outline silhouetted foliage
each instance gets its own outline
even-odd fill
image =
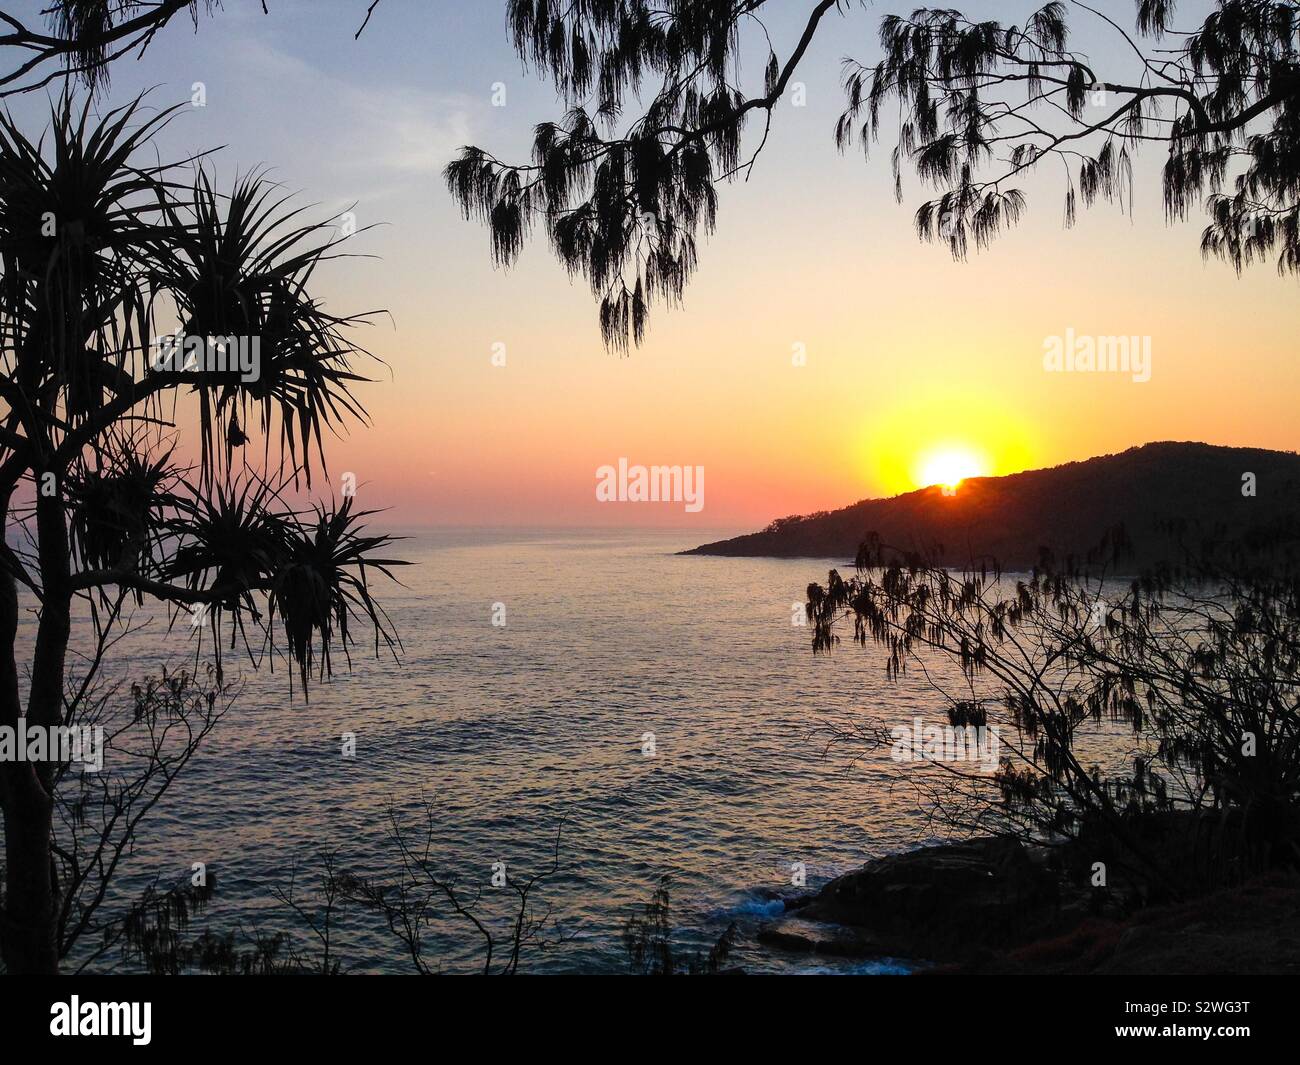
[[[763,112],[766,122],[823,15],[837,4],[830,0],[817,4],[800,43],[784,66],[770,53],[762,95],[748,96],[732,82],[743,22],[752,22],[761,34],[760,3],[725,0],[675,0],[663,5],[640,0],[598,0],[566,8],[525,0],[508,0],[507,21],[519,56],[551,76],[570,109],[561,120],[536,127],[531,164],[508,165],[480,148],[469,147],[446,170],[446,183],[468,216],[489,224],[495,262],[510,264],[536,222],[543,225],[554,251],[571,274],[582,273],[599,300],[602,337],[619,349],[643,337],[648,307],[656,300],[677,304],[697,262],[697,236],[714,228],[717,205],[716,183],[749,167],[741,155],[741,133],[750,113]],[[642,116],[620,127],[628,100],[657,82]]]
[[[1292,526],[1268,544],[1222,544],[1211,554],[1189,551],[1184,564],[1126,582],[1111,582],[1045,563],[1027,578],[1002,577],[993,567],[945,568],[935,556],[893,551],[871,538],[864,544],[851,579],[831,570],[827,584],[809,586],[807,600],[815,652],[831,650],[846,622],[856,643],[880,647],[891,681],[916,668],[927,679],[953,726],[972,723],[972,710],[1015,734],[995,775],[986,777],[959,763],[934,760],[931,799],[940,817],[966,827],[994,827],[1040,841],[1082,840],[1139,873],[1153,891],[1176,895],[1273,866],[1300,866],[1300,546]],[[1122,745],[1108,760],[1092,741],[1100,734]],[[955,680],[937,667],[945,661],[959,668]]]
[[[880,20],[880,58],[845,61],[846,105],[833,134],[843,148],[856,138],[865,150],[884,132],[895,141],[891,156],[898,198],[906,169],[941,192],[916,210],[916,230],[925,239],[944,239],[958,258],[1020,220],[1028,204],[1013,182],[1047,161],[1066,173],[1065,222],[1099,197],[1132,207],[1133,156],[1148,141],[1167,151],[1162,180],[1166,214],[1181,220],[1204,201],[1209,215],[1201,250],[1241,268],[1273,255],[1281,272],[1300,272],[1300,14],[1292,0],[1218,0],[1200,24],[1179,25],[1169,0],[1135,0],[1132,27],[1080,3],[1079,15],[1114,42],[1103,63],[1075,50],[1065,2],[1050,0],[1017,23],[970,19],[959,10],[926,8]],[[539,225],[568,272],[584,276],[599,302],[602,337],[616,349],[641,340],[654,301],[677,304],[698,262],[698,238],[715,225],[719,182],[751,173],[780,102],[815,36],[859,4],[849,0],[806,0],[807,18],[797,39],[778,45],[763,20],[771,0],[590,0],[565,6],[545,0],[506,0],[506,30],[521,59],[553,80],[567,111],[535,128],[531,162],[509,163],[480,147],[466,147],[446,171],[447,184],[467,216],[489,226],[494,262],[510,264]],[[12,20],[7,43],[30,58],[0,78],[0,91],[22,91],[36,71],[55,65],[36,85],[73,72],[95,85],[113,57],[145,47],[176,15],[213,9],[194,0],[61,0],[50,11],[53,35],[37,33]],[[742,79],[741,56],[766,54],[761,76]],[[749,119],[759,115],[764,125],[748,153],[743,139]],[[361,30],[378,5],[368,5]]]
[[[737,926],[733,921],[706,954],[695,952],[680,954],[673,946],[674,929],[671,921],[670,878],[666,874],[641,912],[630,915],[624,923],[623,940],[633,974],[641,975],[664,976],[681,975],[714,975],[719,973],[734,949],[738,936]]]
[[[0,556],[0,725],[54,728],[75,723],[123,621],[123,605],[148,599],[167,608],[216,656],[215,688],[222,690],[221,642],[241,640],[250,664],[275,663],[278,633],[305,689],[310,675],[330,676],[337,650],[348,658],[358,618],[373,628],[375,653],[399,646],[371,584],[401,562],[383,555],[391,538],[366,534],[352,498],[297,507],[284,498],[289,488],[311,487],[313,466],[324,467],[324,434],[365,415],[352,395],[358,357],[371,357],[346,335],[362,318],[332,316],[309,292],[311,277],[339,240],[326,223],[305,224],[261,178],[244,179],[227,198],[215,193],[200,165],[192,181],[179,181],[181,165],[145,156],[170,111],[142,120],[140,100],[95,119],[66,94],[54,108],[46,137],[33,143],[7,115],[0,115],[0,484],[6,531]],[[10,971],[52,970],[67,950],[57,931],[74,886],[58,881],[50,853],[55,786],[62,769],[55,760],[0,763],[8,880],[0,922],[0,947]],[[16,651],[19,585],[35,600],[37,622],[24,715]],[[88,669],[74,686],[66,668],[74,610],[89,617],[97,643]],[[188,396],[197,404],[200,442],[196,467],[181,466],[172,418]],[[160,355],[167,324],[198,345],[181,360]],[[255,363],[237,366],[228,353],[234,342],[259,351]]]
[[[1279,272],[1300,272],[1300,8],[1287,0],[1219,0],[1199,28],[1176,25],[1174,2],[1137,0],[1135,31],[1079,5],[1112,28],[1120,58],[1106,57],[1106,67],[1119,69],[1134,55],[1141,67],[1135,80],[1109,75],[1103,66],[1072,50],[1065,3],[1053,1],[1034,11],[1022,25],[970,21],[958,11],[922,8],[908,17],[886,16],[880,30],[883,58],[873,65],[846,65],[847,107],[836,129],[837,142],[846,146],[856,133],[865,150],[883,129],[898,133],[893,165],[898,195],[902,197],[902,169],[909,165],[923,182],[943,189],[942,195],[923,204],[915,215],[918,234],[946,239],[956,257],[965,256],[970,241],[980,247],[1022,215],[1026,199],[1009,182],[1045,163],[1061,166],[1066,176],[1065,220],[1072,225],[1079,202],[1088,207],[1099,197],[1132,205],[1132,158],[1145,142],[1154,142],[1168,151],[1162,177],[1167,216],[1181,220],[1204,200],[1211,220],[1202,240],[1202,252],[1225,259],[1237,268],[1276,253]]]
[[[7,32],[0,34],[0,47],[9,47],[15,57],[12,69],[0,70],[0,97],[31,92],[59,80],[77,79],[93,92],[108,83],[112,61],[124,57],[142,58],[162,29],[181,20],[197,31],[201,16],[213,14],[222,8],[221,0],[53,0],[41,10],[47,22],[44,27],[29,25],[13,15],[0,11],[0,20]],[[381,0],[354,0],[364,16],[355,36],[359,38]],[[275,0],[259,0],[261,14],[271,14]]]
[[[1168,151],[1163,180],[1167,215],[1182,219],[1206,196],[1211,221],[1201,247],[1237,267],[1274,253],[1281,271],[1300,271],[1300,72],[1298,8],[1286,0],[1220,0],[1200,27],[1177,27],[1172,2],[1137,0],[1134,32],[1081,4],[1081,11],[1117,43],[1107,66],[1138,69],[1131,83],[1072,50],[1065,4],[1053,1],[1030,13],[1022,25],[972,21],[957,10],[927,9],[882,18],[878,62],[845,62],[846,108],[835,129],[837,143],[871,145],[883,131],[897,140],[891,157],[900,200],[904,168],[943,191],[915,213],[920,236],[946,239],[958,258],[1019,220],[1027,206],[1024,193],[1010,183],[1044,162],[1065,165],[1065,221],[1099,196],[1131,206],[1132,158],[1143,142],[1153,142]],[[480,147],[468,147],[446,170],[447,184],[467,215],[489,225],[495,262],[510,264],[537,223],[568,272],[585,276],[600,302],[601,335],[616,349],[642,339],[648,307],[657,299],[676,304],[697,263],[697,236],[715,225],[718,183],[751,171],[781,99],[813,36],[854,5],[845,0],[808,3],[805,30],[780,56],[764,22],[765,0],[600,0],[565,6],[530,0],[507,0],[508,29],[520,57],[551,78],[569,109],[561,119],[538,125],[530,163],[507,164]],[[758,48],[768,51],[760,88],[741,85],[740,57]],[[750,116],[762,115],[763,131],[747,154],[742,135]]]

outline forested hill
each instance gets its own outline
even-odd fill
[[[1006,571],[1028,570],[1038,562],[1045,547],[1059,560],[1084,558],[1114,529],[1121,526],[1131,547],[1120,572],[1134,572],[1171,554],[1171,522],[1182,528],[1181,539],[1195,546],[1207,539],[1241,538],[1300,515],[1300,454],[1179,442],[1160,442],[1064,465],[1005,476],[969,478],[950,496],[936,486],[889,498],[864,500],[838,510],[774,521],[766,530],[697,547],[686,554],[740,556],[853,558],[866,535],[876,533],[883,543],[904,550],[942,548],[945,563],[959,565],[973,557],[994,557]],[[1246,474],[1254,474],[1254,496],[1242,494]]]

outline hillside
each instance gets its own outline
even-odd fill
[[[876,532],[884,543],[902,549],[942,549],[944,560],[956,565],[971,557],[992,556],[1007,570],[1027,570],[1038,562],[1043,548],[1050,548],[1058,559],[1083,559],[1113,528],[1122,527],[1133,547],[1122,570],[1131,573],[1170,554],[1169,522],[1182,524],[1187,542],[1239,538],[1300,515],[1300,456],[1292,452],[1160,441],[1106,456],[1006,476],[973,478],[963,482],[955,495],[947,496],[936,486],[885,499],[864,500],[832,512],[775,522],[764,531],[699,546],[686,554],[738,556],[853,558],[866,534]],[[1256,496],[1242,495],[1243,474],[1256,475]]]

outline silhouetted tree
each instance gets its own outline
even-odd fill
[[[1015,23],[971,20],[959,10],[922,8],[905,17],[889,13],[879,25],[880,58],[845,61],[846,107],[833,132],[841,148],[857,139],[865,150],[884,132],[895,142],[891,157],[899,200],[906,169],[939,192],[915,211],[919,236],[945,240],[959,258],[1020,218],[1027,203],[1015,181],[1045,163],[1059,165],[1065,176],[1065,224],[1100,197],[1132,207],[1132,157],[1148,141],[1166,151],[1162,185],[1167,216],[1182,220],[1204,200],[1210,218],[1201,249],[1238,269],[1274,254],[1282,272],[1300,272],[1300,7],[1292,0],[1218,0],[1201,24],[1177,25],[1172,0],[1135,0],[1131,27],[1079,0],[1052,0]],[[751,172],[775,114],[814,38],[859,6],[862,0],[808,0],[802,32],[779,48],[764,22],[771,0],[506,0],[506,29],[521,58],[554,81],[568,111],[536,127],[531,161],[504,162],[482,147],[469,147],[446,169],[447,184],[467,215],[489,225],[494,261],[508,266],[538,225],[568,272],[585,276],[599,302],[602,336],[618,349],[642,338],[649,307],[657,300],[676,305],[698,263],[698,236],[715,225],[719,183]],[[11,32],[0,39],[24,58],[0,77],[0,91],[22,91],[72,73],[97,84],[113,57],[146,48],[159,30],[184,12],[194,20],[216,5],[196,0],[58,0],[44,34],[9,18]],[[1075,50],[1066,16],[1071,7],[1116,45],[1101,62]],[[741,57],[766,52],[761,78],[742,77]],[[747,148],[742,135],[754,117],[763,121]],[[379,5],[367,4],[358,37]]]
[[[1132,157],[1143,144],[1152,141],[1167,152],[1162,178],[1165,210],[1170,219],[1183,219],[1204,200],[1211,220],[1202,237],[1202,252],[1228,260],[1236,269],[1276,252],[1279,272],[1300,272],[1300,6],[1287,0],[1219,0],[1200,26],[1176,26],[1173,0],[1137,0],[1133,31],[1082,3],[1051,2],[1029,15],[1023,26],[968,20],[957,11],[921,9],[906,18],[887,16],[881,26],[882,59],[874,65],[846,65],[848,105],[836,128],[837,143],[847,145],[856,132],[864,149],[885,129],[898,131],[893,163],[899,198],[905,164],[943,194],[918,208],[915,225],[923,238],[946,237],[955,256],[964,256],[971,239],[979,246],[1020,215],[1025,200],[1009,183],[1044,163],[1059,164],[1066,177],[1065,220],[1072,225],[1079,200],[1090,206],[1098,197],[1132,203]],[[1066,14],[1071,5],[1111,29],[1118,54],[1098,63],[1072,50]],[[1135,68],[1135,77],[1118,76],[1126,64]]]
[[[472,930],[482,946],[482,975],[516,975],[527,947],[546,948],[555,944],[542,937],[554,913],[549,905],[538,906],[535,896],[536,889],[559,870],[563,820],[557,829],[549,862],[529,877],[505,873],[498,895],[509,902],[503,932],[486,899],[482,883],[465,885],[440,870],[436,850],[437,822],[435,805],[424,800],[422,824],[416,831],[404,825],[394,807],[388,810],[389,839],[395,859],[388,871],[363,874],[331,869],[324,883],[340,897],[380,916],[417,974],[431,975],[442,971],[440,960],[432,955],[427,940],[452,924]]]
[[[93,87],[107,79],[108,63],[122,55],[142,55],[159,31],[181,13],[189,13],[196,27],[200,11],[212,12],[217,0],[57,0],[43,11],[48,23],[45,27],[30,26],[15,16],[0,11],[0,19],[8,31],[0,35],[0,46],[12,48],[14,59],[8,68],[0,72],[0,97],[32,91],[73,74]]]
[[[157,808],[231,706],[234,686],[217,681],[214,665],[196,674],[185,670],[149,678],[131,685],[127,699],[115,684],[91,685],[84,695],[82,682],[71,682],[64,722],[67,727],[103,729],[102,771],[89,773],[67,763],[54,764],[50,789],[54,810],[50,849],[59,899],[55,947],[61,965],[81,972],[96,965],[111,950],[144,951],[146,947],[159,947],[186,924],[190,911],[212,895],[216,872],[208,869],[200,880],[170,891],[159,891],[156,880],[135,900],[129,900],[117,881],[125,871],[147,817]],[[121,636],[128,624],[102,630],[105,640]]]
[[[1084,841],[1093,860],[1115,861],[1157,892],[1176,895],[1274,866],[1300,866],[1300,573],[1293,530],[1253,560],[1244,545],[1231,545],[1133,581],[1113,583],[1054,566],[1049,558],[1028,578],[1005,577],[986,565],[947,569],[935,557],[889,551],[874,539],[865,543],[849,580],[832,571],[826,584],[809,586],[807,604],[815,652],[828,651],[848,624],[855,642],[882,648],[888,677],[896,681],[909,669],[924,678],[951,726],[1001,726],[1008,735],[996,773],[985,774],[968,762],[935,758],[916,773],[927,807],[952,826],[1009,833],[1036,842]],[[875,747],[890,744],[888,722],[877,720],[849,733]]]
[[[216,658],[216,683],[221,684],[220,648],[242,649],[254,667],[281,654],[277,631],[305,687],[311,673],[330,675],[335,651],[349,652],[358,618],[373,628],[375,653],[397,641],[371,591],[371,577],[398,563],[381,555],[389,538],[363,534],[352,497],[300,509],[285,499],[288,489],[311,487],[314,462],[324,463],[323,434],[365,414],[351,394],[360,349],[347,336],[359,319],[332,315],[309,293],[308,284],[337,241],[325,224],[302,224],[263,181],[247,178],[227,196],[217,195],[202,172],[185,184],[176,165],[142,157],[168,113],[141,121],[138,102],[94,120],[65,95],[41,144],[30,142],[8,116],[0,116],[0,495],[6,535],[0,551],[0,726],[53,729],[79,723],[126,603],[162,603]],[[78,887],[51,857],[58,759],[0,760],[6,875],[0,926],[0,951],[10,972],[53,972],[58,964],[64,907]],[[172,417],[187,396],[197,408],[200,445],[195,467],[179,465]],[[100,649],[70,684],[68,654],[74,614],[88,618]],[[19,588],[35,602],[35,647],[23,673],[17,667]],[[193,342],[180,356],[159,344],[166,324]],[[258,357],[236,360],[239,346]]]
[[[1167,151],[1163,181],[1167,215],[1182,219],[1205,195],[1211,219],[1201,247],[1237,267],[1276,252],[1280,270],[1300,271],[1300,6],[1289,0],[1219,0],[1200,26],[1177,28],[1169,0],[1138,0],[1133,31],[1079,1],[1072,5],[1118,44],[1103,66],[1072,50],[1064,2],[1029,11],[1022,25],[971,21],[955,10],[921,9],[905,18],[889,14],[880,25],[881,59],[845,64],[847,105],[834,133],[842,148],[857,136],[865,149],[883,132],[897,139],[892,155],[899,199],[905,168],[941,191],[915,212],[920,236],[945,239],[959,258],[1022,216],[1026,198],[1011,182],[1046,162],[1064,165],[1067,223],[1099,196],[1130,201],[1132,155],[1149,141]],[[567,271],[585,276],[600,303],[601,334],[615,348],[642,339],[648,307],[657,299],[676,304],[697,263],[697,236],[714,225],[720,182],[751,172],[775,113],[813,37],[855,5],[846,0],[809,3],[804,30],[779,53],[762,19],[773,6],[761,0],[589,0],[576,4],[507,0],[508,30],[520,57],[551,77],[569,109],[560,120],[538,124],[529,163],[505,163],[480,147],[468,147],[446,170],[447,183],[467,215],[489,225],[495,261],[513,263],[531,231],[540,225]],[[758,48],[768,51],[761,81],[743,83],[740,59]],[[747,149],[741,135],[753,117],[763,126]]]
[[[163,28],[178,21],[187,21],[197,30],[201,15],[211,15],[221,7],[221,0],[55,0],[43,9],[47,24],[43,27],[28,24],[10,14],[0,11],[0,22],[8,32],[0,33],[0,47],[11,47],[14,60],[7,69],[0,70],[0,98],[37,90],[55,81],[75,77],[93,90],[107,82],[112,61],[121,57],[141,58]],[[355,0],[365,15],[355,35],[359,38],[379,2],[376,0],[364,8],[364,0]],[[273,0],[259,0],[262,13],[270,14]]]

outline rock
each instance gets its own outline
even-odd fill
[[[850,944],[873,954],[946,961],[972,958],[987,950],[1008,947],[1044,935],[1057,916],[1057,879],[1045,863],[1034,860],[1018,841],[991,837],[960,843],[929,847],[876,860],[825,885],[811,900],[799,908],[798,922],[784,921],[768,927],[767,935],[784,939],[792,950],[796,940],[811,940],[816,952],[829,953],[824,943]],[[810,933],[805,929],[816,921],[853,930],[851,937],[832,932]],[[780,946],[773,937],[763,940]]]
[[[779,921],[762,926],[757,933],[757,939],[767,945],[794,952],[858,958],[875,957],[883,953],[880,943],[863,930],[858,928],[814,922],[796,918],[785,918]]]
[[[1300,883],[1292,873],[1274,873],[1236,886],[1174,904],[1152,906],[1118,919],[1094,918],[1060,936],[1033,943],[990,958],[983,964],[964,963],[955,971],[1021,975],[1071,973],[1112,974],[1300,974],[1300,946],[1293,931],[1300,926]]]
[[[816,952],[816,937],[803,931],[798,927],[800,923],[792,920],[784,920],[760,927],[756,937],[759,942],[793,952],[812,953]]]

